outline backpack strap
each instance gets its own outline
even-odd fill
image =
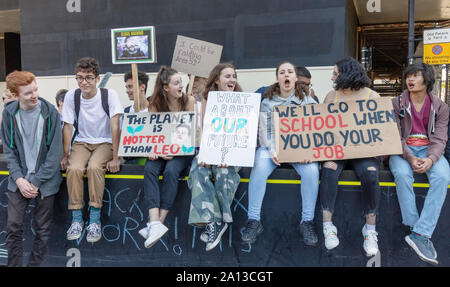
[[[80,109],[81,94],[81,90],[80,89],[76,89],[75,91],[74,98],[75,116],[75,118],[73,126],[75,130],[72,138],[71,143],[72,145],[75,138],[78,133],[78,120]]]
[[[105,112],[108,116],[109,119],[110,117],[109,111],[108,94],[108,89],[102,88],[100,88],[101,92],[101,96],[102,106]]]

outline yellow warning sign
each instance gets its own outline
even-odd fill
[[[450,64],[450,43],[434,43],[432,44],[426,44],[424,45],[423,56],[423,61],[426,63],[431,65]]]

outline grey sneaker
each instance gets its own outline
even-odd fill
[[[303,238],[304,244],[310,246],[316,246],[318,242],[318,238],[317,233],[315,229],[314,223],[311,219],[311,221],[302,221],[300,224],[300,231]]]
[[[87,230],[88,231],[87,238],[87,242],[91,242],[92,243],[96,242],[100,240],[102,236],[101,231],[101,224],[93,223],[92,223],[88,225]]]
[[[254,243],[256,240],[258,235],[260,235],[263,231],[263,227],[260,221],[249,219],[242,234],[241,238],[243,243]]]
[[[75,240],[80,238],[83,230],[83,227],[84,223],[82,222],[72,222],[71,226],[70,227],[67,232],[67,240]]]
[[[217,245],[220,241],[221,237],[226,230],[228,226],[228,224],[227,223],[219,222],[214,222],[207,225],[206,228],[208,232],[209,237],[208,240],[206,247],[206,251],[209,251],[216,247]]]
[[[421,236],[415,233],[413,233],[405,237],[405,241],[410,245],[417,254],[419,258],[426,262],[434,264],[438,264],[437,257],[437,253],[435,249],[431,240],[423,236]]]

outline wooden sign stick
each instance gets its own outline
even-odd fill
[[[190,77],[189,85],[188,88],[187,95],[190,96],[192,92],[194,82],[195,78],[195,75],[191,74]]]
[[[131,63],[132,69],[132,74],[133,90],[134,104],[134,108],[135,112],[139,112],[140,110],[140,104],[139,89],[138,70],[137,65],[138,64],[134,63],[132,65]]]

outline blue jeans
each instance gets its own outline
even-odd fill
[[[414,181],[413,170],[409,162],[398,156],[391,156],[389,162],[390,169],[395,179],[397,195],[402,215],[403,225],[413,226],[413,231],[429,238],[431,238],[433,232],[436,226],[447,192],[447,186],[450,182],[450,169],[447,160],[442,156],[426,173],[430,186],[427,193],[422,211],[420,217],[416,206],[415,195],[412,185]],[[427,157],[428,146],[419,147],[413,146],[408,146],[416,157],[423,158]]]
[[[255,157],[255,163],[250,175],[248,201],[249,199],[248,216],[249,219],[260,220],[261,207],[266,190],[266,182],[271,173],[274,171],[277,166],[272,162],[270,152],[264,147],[259,147],[256,152]],[[314,213],[318,194],[319,180],[319,167],[318,163],[305,164],[295,163],[291,164],[301,177],[301,184],[300,189],[301,193],[303,210],[302,211],[302,221],[310,221],[314,219]]]

